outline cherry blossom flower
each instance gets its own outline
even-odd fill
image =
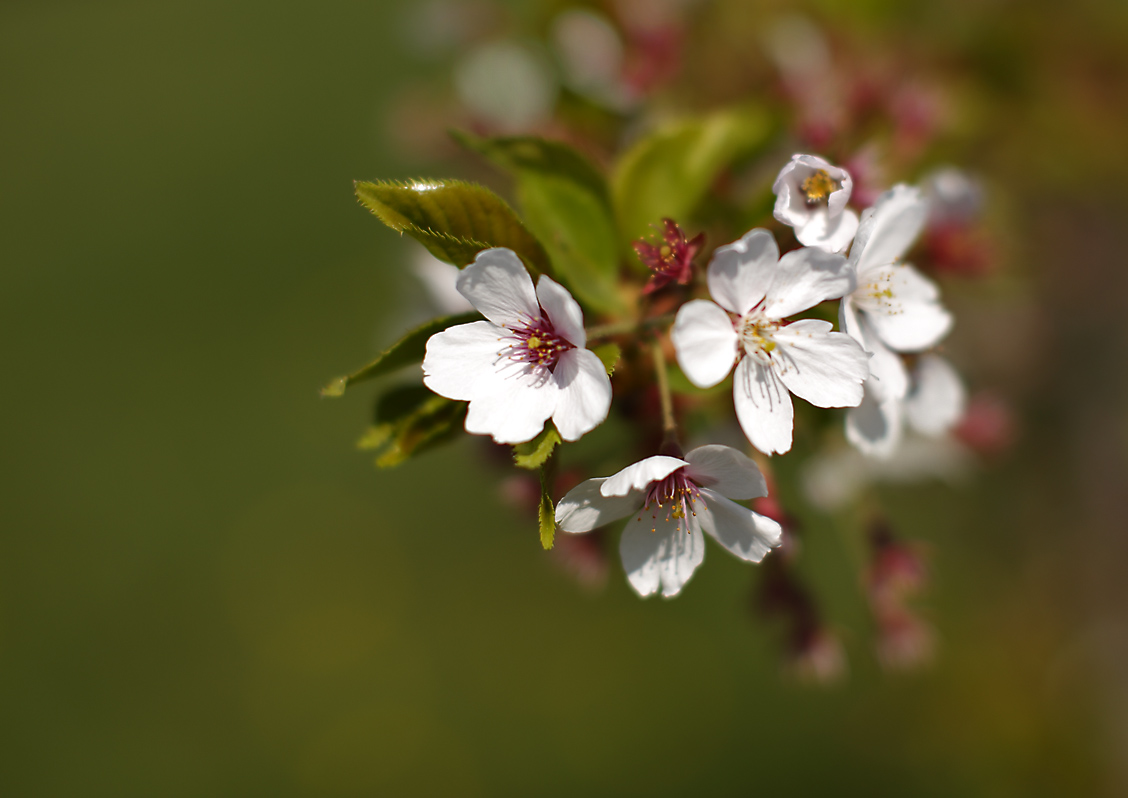
[[[893,455],[903,439],[904,430],[908,428],[928,437],[937,437],[946,434],[964,417],[967,404],[966,390],[958,373],[947,360],[935,354],[928,353],[913,359],[913,366],[906,370],[906,393],[902,396],[882,392],[873,377],[865,383],[865,395],[861,404],[847,413],[846,436],[865,455],[888,458]]]
[[[773,186],[773,191],[777,196],[773,214],[777,220],[794,228],[796,237],[800,243],[833,252],[843,251],[854,237],[859,225],[857,214],[846,208],[853,188],[852,178],[846,170],[832,165],[818,156],[796,153],[790,162],[783,167]]]
[[[857,270],[857,288],[840,303],[841,328],[872,354],[866,401],[859,410],[847,416],[847,436],[862,452],[888,456],[900,431],[899,404],[909,394],[909,375],[898,352],[920,352],[938,344],[951,328],[952,318],[939,302],[939,292],[934,283],[901,260],[922,229],[929,207],[918,189],[901,184],[882,195],[873,207],[866,210],[850,252],[850,262]]]
[[[790,322],[785,319],[825,300],[841,297],[855,289],[854,274],[844,257],[809,247],[787,253],[782,258],[770,232],[755,228],[735,243],[717,249],[707,271],[709,290],[715,301],[693,300],[680,307],[671,335],[682,370],[691,382],[704,389],[722,381],[735,364],[734,399],[737,417],[746,436],[756,448],[767,454],[787,452],[792,445],[793,411],[791,392],[820,407],[850,407],[862,402],[862,383],[869,373],[866,354],[850,336],[833,332],[831,323],[813,318]]]
[[[705,549],[702,531],[708,534],[737,557],[757,563],[781,540],[782,528],[777,522],[734,502],[764,496],[767,492],[764,478],[753,461],[735,449],[720,445],[705,445],[692,450],[682,458],[661,455],[646,458],[607,478],[589,479],[570,491],[557,505],[555,520],[565,532],[583,533],[637,512],[625,527],[620,542],[620,554],[630,584],[643,598],[659,591],[667,598],[676,595],[703,561]]]
[[[597,356],[585,348],[586,338],[581,309],[566,289],[542,274],[536,288],[521,261],[510,249],[497,248],[483,251],[458,276],[457,289],[487,320],[450,328],[429,338],[423,363],[424,385],[446,398],[471,402],[464,427],[472,434],[489,434],[499,443],[517,443],[533,439],[550,417],[564,440],[574,441],[601,423],[608,414],[612,392],[607,372]]]

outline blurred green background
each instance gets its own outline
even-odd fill
[[[910,36],[969,65],[985,108],[983,145],[972,164],[1004,190],[1015,229],[1011,256],[1030,285],[1027,304],[968,299],[952,347],[970,356],[997,332],[1029,335],[1026,366],[992,376],[1027,402],[1020,410],[1023,439],[1002,466],[978,473],[961,492],[930,485],[890,493],[890,516],[931,547],[935,583],[925,604],[942,640],[935,665],[919,674],[882,675],[869,655],[862,596],[838,536],[808,534],[809,571],[852,660],[849,680],[828,688],[800,686],[780,676],[775,630],[750,620],[748,568],[713,548],[707,569],[676,602],[637,601],[614,566],[606,593],[589,597],[546,563],[531,526],[503,504],[468,443],[382,473],[352,447],[369,414],[365,390],[330,404],[316,395],[325,380],[364,362],[403,327],[409,246],[356,206],[349,181],[436,171],[402,156],[388,134],[392,95],[434,66],[411,58],[401,19],[410,2],[96,2],[8,0],[0,7],[0,360],[5,367],[0,558],[0,794],[8,796],[714,795],[1039,796],[1128,794],[1127,500],[1126,334],[1123,319],[1128,21],[1124,3],[815,3],[826,21],[875,35]]]

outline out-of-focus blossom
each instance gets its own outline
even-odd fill
[[[894,123],[893,148],[902,159],[915,159],[933,139],[946,112],[946,99],[936,87],[916,82],[908,82],[895,89],[889,103],[889,113]]]
[[[976,466],[971,453],[964,445],[950,437],[930,438],[919,436],[906,436],[888,458],[875,458],[865,455],[853,448],[843,448],[827,454],[817,455],[805,463],[801,473],[801,482],[805,494],[814,505],[825,511],[832,511],[844,505],[872,483],[905,484],[935,479],[954,484],[966,477]]]
[[[829,252],[838,252],[848,247],[858,228],[858,216],[846,207],[854,184],[849,173],[817,156],[806,154],[795,154],[790,162],[783,167],[772,188],[777,197],[773,214],[777,220],[794,228],[796,237],[803,245],[818,247]]]
[[[840,680],[846,675],[847,664],[838,636],[823,623],[814,598],[784,558],[774,557],[765,564],[755,598],[755,605],[761,614],[782,624],[784,628],[784,643],[783,662],[785,671],[802,681],[829,684]]]
[[[506,132],[522,130],[548,119],[555,104],[558,88],[550,65],[540,51],[515,41],[502,40],[483,44],[473,49],[455,66],[454,83],[459,98],[474,115],[487,125]]]
[[[843,164],[843,168],[853,177],[853,191],[851,197],[856,206],[865,207],[872,206],[886,189],[888,182],[885,177],[885,169],[883,165],[879,146],[873,142],[857,150]]]
[[[887,670],[910,670],[922,667],[930,663],[935,656],[936,642],[936,635],[930,624],[921,619],[911,610],[898,606],[874,613],[877,626],[877,641],[876,645],[878,660]]]
[[[413,55],[431,58],[436,58],[463,46],[484,33],[499,21],[500,11],[496,3],[486,0],[425,0],[408,4],[403,23],[404,38]]]
[[[974,451],[988,457],[1000,455],[1010,449],[1018,435],[1014,415],[1009,403],[999,395],[988,392],[981,392],[974,395],[969,402],[967,410],[954,431],[955,436]]]
[[[569,8],[557,15],[551,24],[550,37],[553,49],[560,63],[566,84],[575,91],[613,108],[624,109],[630,105],[630,98],[622,79],[624,66],[624,45],[617,30],[607,18],[589,9]]]
[[[411,267],[416,277],[423,285],[436,309],[445,314],[450,315],[472,311],[474,307],[457,289],[456,284],[461,270],[452,264],[439,260],[424,248],[420,247],[415,251]]]
[[[748,457],[728,446],[708,445],[691,450],[684,459],[664,455],[649,457],[609,477],[587,480],[564,496],[556,507],[556,521],[565,532],[583,533],[637,512],[637,516],[628,521],[620,540],[620,553],[630,584],[643,598],[659,591],[666,597],[676,596],[704,559],[704,531],[740,559],[757,563],[780,541],[781,525],[733,501],[756,498],[766,494],[766,485],[758,468]]]
[[[763,27],[762,46],[779,72],[783,88],[795,104],[798,117],[797,122],[799,137],[816,149],[828,146],[843,128],[846,120],[840,74],[833,67],[829,46],[822,32],[809,18],[799,15],[788,14],[780,16]]]
[[[665,286],[671,281],[684,286],[692,280],[693,268],[693,260],[704,244],[705,237],[703,233],[688,241],[684,232],[672,219],[666,218],[662,220],[663,228],[660,242],[651,242],[641,239],[632,244],[641,262],[653,273],[643,290],[643,294],[648,294]]]
[[[766,454],[787,452],[792,445],[793,411],[791,392],[820,407],[856,406],[862,399],[862,384],[869,372],[866,354],[850,336],[833,332],[831,323],[813,318],[787,323],[786,318],[826,300],[841,297],[854,289],[854,275],[844,258],[809,246],[782,256],[770,232],[755,228],[735,243],[716,249],[708,269],[708,284],[714,301],[694,300],[683,305],[678,312],[671,335],[683,373],[698,387],[708,388],[722,381],[735,366],[734,401],[739,423],[752,444]]]
[[[966,391],[959,375],[946,359],[934,354],[928,353],[912,359],[912,365],[907,372],[908,386],[904,397],[881,392],[875,380],[866,381],[863,402],[847,413],[846,432],[848,440],[866,455],[887,458],[895,452],[902,439],[906,427],[926,436],[935,437],[948,433],[960,420],[966,411]]]
[[[988,272],[997,260],[994,243],[981,223],[984,201],[984,190],[981,182],[964,171],[951,167],[944,167],[933,172],[923,180],[923,189],[929,202],[929,215],[924,237],[924,246],[928,264],[934,272],[970,277],[980,276]]]
[[[923,193],[928,202],[928,225],[969,224],[978,221],[983,211],[984,191],[980,181],[965,171],[952,167],[943,167],[929,173],[922,181]]]
[[[611,385],[601,360],[587,348],[581,308],[565,289],[543,274],[535,288],[521,260],[510,250],[498,248],[484,251],[458,275],[457,289],[488,320],[452,327],[429,338],[423,363],[424,385],[442,396],[471,403],[464,426],[469,433],[491,435],[499,443],[516,443],[531,440],[550,417],[565,440],[574,441],[606,419],[611,400]]]

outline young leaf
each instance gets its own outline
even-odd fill
[[[547,423],[543,431],[531,441],[515,445],[514,450],[515,464],[519,467],[532,470],[540,469],[551,455],[556,446],[560,444],[562,440],[554,425]]]
[[[378,400],[375,415],[375,423],[358,442],[358,448],[377,451],[376,465],[382,468],[395,466],[414,456],[454,437],[461,428],[467,407],[465,403],[453,401],[432,393],[421,385],[410,385],[393,388]]]
[[[438,258],[461,267],[470,263],[481,250],[493,247],[506,247],[516,252],[535,273],[549,270],[549,259],[544,249],[507,204],[494,193],[478,185],[455,180],[417,180],[404,182],[355,182],[355,192],[361,203],[393,230],[410,235],[421,243]]]
[[[431,336],[450,327],[474,321],[481,318],[477,311],[434,319],[411,331],[383,352],[373,361],[351,374],[336,378],[322,388],[320,393],[324,397],[340,397],[348,386],[361,381],[385,375],[405,366],[423,361],[426,345]]]
[[[609,376],[613,375],[615,367],[621,356],[621,350],[619,346],[612,342],[593,347],[592,350],[597,356],[603,364]]]
[[[617,243],[610,200],[604,178],[583,156],[567,145],[534,137],[510,137],[483,139],[460,133],[452,133],[457,141],[514,175],[517,198],[528,225],[548,251],[556,275],[582,301],[595,309],[608,312],[623,312],[627,307],[617,287],[619,264]]]
[[[742,107],[716,112],[705,117],[686,120],[663,127],[640,140],[622,157],[612,176],[612,197],[621,228],[628,241],[648,235],[651,226],[666,216],[682,223],[696,209],[721,171],[731,163],[751,154],[766,143],[772,131],[772,121],[766,112],[757,107]]]
[[[554,506],[547,489],[547,477],[543,467],[541,473],[541,496],[538,513],[540,541],[542,546],[546,551],[552,549],[554,544],[555,528]]]

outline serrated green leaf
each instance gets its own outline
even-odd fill
[[[622,232],[627,236],[626,242],[648,235],[652,227],[666,216],[684,224],[700,203],[724,167],[753,153],[768,141],[773,125],[771,117],[761,108],[746,106],[716,112],[701,118],[688,119],[665,126],[638,141],[624,155],[613,172],[611,183],[613,202]]]
[[[471,263],[481,250],[493,247],[506,247],[516,252],[534,273],[550,270],[550,261],[544,249],[504,200],[482,186],[455,180],[415,180],[402,182],[355,182],[355,192],[360,202],[383,222],[397,232],[406,233],[422,243],[437,258],[461,267]]]
[[[541,497],[538,510],[539,532],[541,545],[546,550],[553,549],[556,525],[555,520],[555,513],[553,503],[547,489],[547,479],[543,468],[541,474]]]
[[[552,454],[556,446],[561,443],[562,439],[555,427],[549,422],[541,433],[531,441],[518,444],[513,447],[515,464],[519,467],[531,470],[541,468]]]
[[[475,321],[482,318],[478,312],[469,312],[435,319],[420,326],[411,331],[383,352],[370,363],[351,374],[336,378],[322,388],[320,393],[324,397],[338,397],[343,395],[348,386],[361,381],[385,375],[405,366],[421,362],[425,355],[427,341],[434,335],[450,327]]]
[[[615,367],[621,356],[621,350],[619,346],[613,342],[609,342],[592,348],[593,351],[603,364],[609,376],[613,375]]]
[[[548,251],[556,275],[582,302],[599,311],[622,313],[627,307],[618,289],[619,256],[613,213],[605,181],[599,171],[579,153],[566,144],[533,137],[478,138],[462,133],[453,133],[457,140],[513,175],[518,199],[526,222]]]
[[[437,395],[420,385],[396,386],[377,400],[374,423],[358,442],[358,448],[377,452],[376,465],[382,468],[392,467],[455,436],[461,428],[467,407],[465,403],[453,401]]]

